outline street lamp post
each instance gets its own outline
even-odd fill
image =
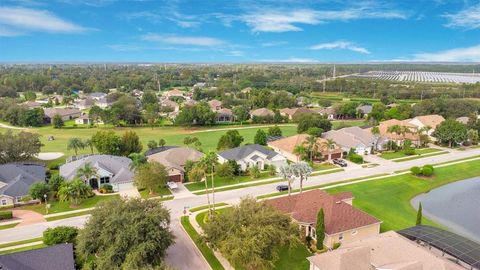
[[[44,194],[45,203],[46,213],[47,215],[48,213],[48,205],[47,198],[47,194]]]

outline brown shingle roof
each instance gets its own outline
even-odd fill
[[[352,197],[351,193],[332,195],[318,189],[293,195],[270,200],[265,203],[271,205],[280,211],[291,215],[292,218],[298,222],[309,224],[316,224],[318,211],[323,207],[325,218],[325,232],[329,235],[381,222],[374,217],[348,204],[342,200],[348,199]]]
[[[252,110],[250,113],[251,117],[256,116],[262,117],[267,116],[274,116],[274,112],[268,109],[264,108],[258,108],[260,109]]]
[[[274,148],[277,148],[290,153],[293,153],[296,146],[305,144],[309,135],[307,134],[298,134],[296,135],[277,140],[268,143],[268,145]],[[317,141],[317,146],[318,144],[320,149],[319,149],[322,154],[326,154],[327,152],[327,140],[326,140],[322,138],[318,138]],[[335,149],[331,149],[328,153],[339,153],[343,151],[339,148],[339,147],[335,145]]]

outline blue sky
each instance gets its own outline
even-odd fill
[[[480,62],[480,1],[416,0],[389,1],[371,0],[344,1],[242,0],[204,1],[120,0],[0,0],[0,61],[7,62],[183,62],[348,62],[405,61]]]

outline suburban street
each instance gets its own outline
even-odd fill
[[[427,156],[423,158],[401,162],[394,162],[371,156],[375,162],[381,165],[371,168],[362,168],[358,166],[347,167],[345,171],[310,177],[307,181],[304,182],[304,187],[315,186],[315,185],[333,183],[345,180],[388,173],[392,173],[396,171],[409,169],[413,166],[417,166],[447,162],[476,156],[480,154],[480,149],[471,149],[463,151],[448,149],[449,153],[435,156]],[[167,261],[177,269],[209,269],[209,268],[202,256],[181,226],[179,218],[183,215],[184,208],[200,206],[207,204],[206,195],[192,195],[163,202],[165,206],[170,209],[172,218],[172,229],[176,237],[176,242],[168,251]],[[46,228],[63,225],[81,227],[88,218],[85,216],[79,216],[51,222],[47,222],[21,227],[2,230],[0,237],[0,243],[10,242],[39,237]],[[215,202],[237,203],[242,197],[249,196],[257,196],[274,192],[278,183],[265,184],[265,185],[249,187],[216,193],[215,198]],[[299,182],[297,181],[293,184],[293,188],[299,188]]]

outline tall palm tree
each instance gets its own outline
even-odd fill
[[[85,144],[83,142],[80,138],[73,137],[68,140],[67,146],[67,150],[71,150],[72,148],[75,152],[76,157],[78,154],[78,149],[83,149],[85,148]]]
[[[87,139],[83,142],[84,146],[85,147],[89,147],[91,151],[92,156],[94,153],[94,145],[91,139]]]
[[[305,162],[301,161],[292,165],[292,171],[294,176],[300,179],[300,193],[304,192],[303,191],[303,183],[304,179],[306,181],[308,177],[312,172],[313,171],[309,164]]]
[[[309,154],[311,163],[313,161],[313,157],[315,152],[316,152],[317,144],[317,137],[312,135],[306,138],[306,140],[307,147]]]
[[[129,168],[133,171],[137,169],[139,167],[147,162],[147,161],[146,157],[142,154],[138,153],[132,153],[128,156],[132,161],[132,162],[129,166]]]
[[[304,145],[298,145],[296,146],[295,147],[293,153],[299,156],[301,161],[302,158],[303,160],[303,156],[304,158],[307,152],[307,150]]]
[[[417,135],[419,140],[419,144],[422,146],[426,146],[427,143],[428,145],[429,139],[428,133],[431,129],[431,127],[429,126],[424,126],[424,127],[417,129],[416,134]]]
[[[81,179],[83,179],[85,184],[89,184],[89,180],[93,178],[98,176],[98,170],[89,163],[86,163],[85,165],[77,170],[76,176]]]
[[[403,131],[403,128],[400,126],[398,125],[394,125],[387,128],[387,133],[392,133],[392,134],[394,133],[398,135],[401,135]],[[390,149],[388,150],[391,150],[392,145],[390,144],[392,143],[389,143],[389,147]]]
[[[211,173],[211,175],[212,195],[213,211],[214,213],[215,209],[215,198],[214,177],[214,168],[218,160],[217,154],[214,152],[210,152],[206,154],[205,154],[203,158],[201,159],[200,163],[205,169],[205,174],[209,169]],[[205,178],[205,186],[209,208],[210,215],[211,213],[212,215],[212,207],[210,203],[209,192],[207,180],[206,175]]]
[[[380,136],[380,130],[378,126],[374,126],[376,127],[372,127],[371,132],[374,137],[374,139],[373,146],[375,150],[378,150],[378,143]]]
[[[288,185],[288,196],[292,195],[291,194],[291,185],[293,182],[294,181],[293,174],[292,166],[291,165],[287,165],[279,168],[279,172],[278,173],[283,179],[287,181]]]

